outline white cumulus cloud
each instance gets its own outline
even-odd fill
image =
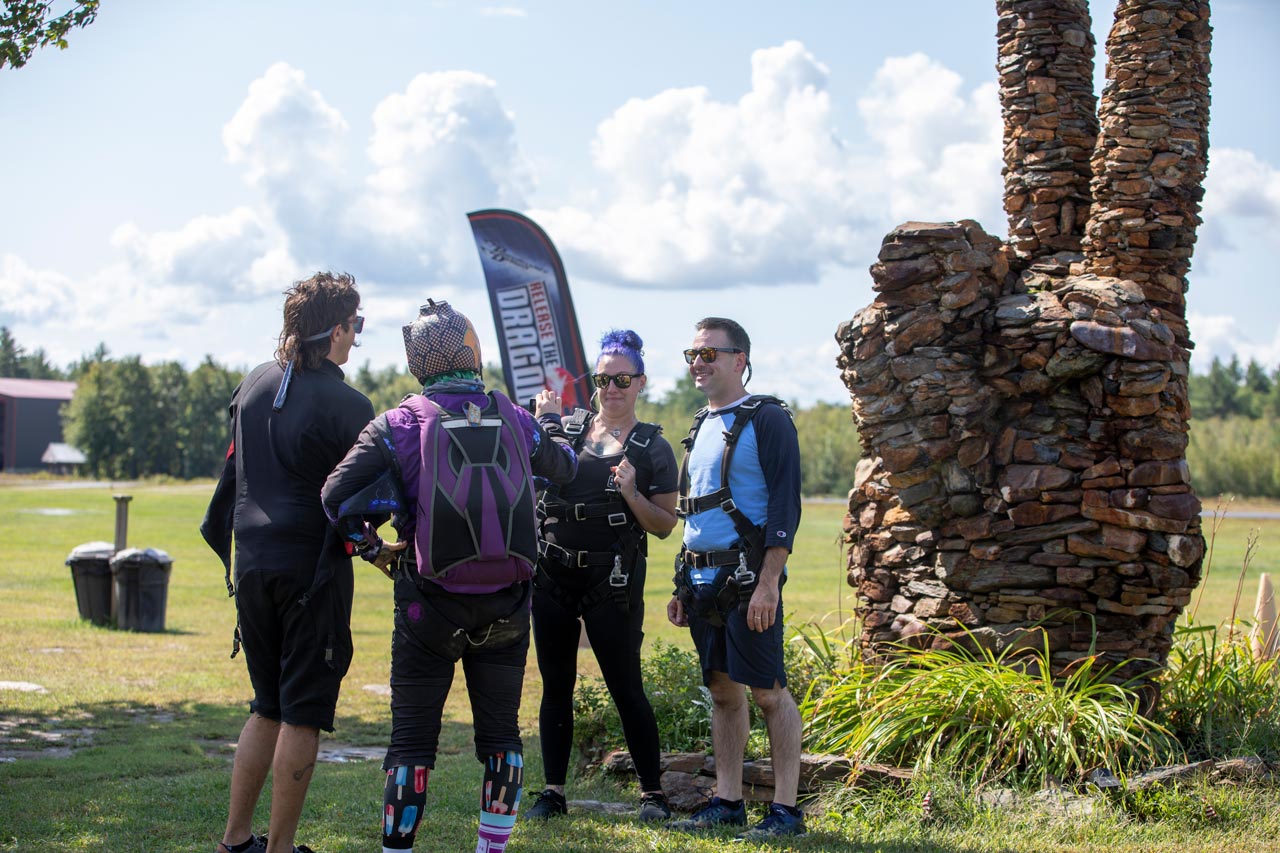
[[[964,95],[961,78],[922,55],[886,60],[859,110],[878,151],[857,153],[842,139],[830,99],[828,67],[797,41],[753,53],[750,89],[735,102],[717,101],[702,87],[671,89],[624,104],[598,127],[592,150],[601,188],[589,203],[535,211],[580,272],[595,278],[628,284],[688,288],[728,287],[754,283],[778,285],[820,280],[825,268],[862,264],[889,228],[907,218],[990,218],[1000,210],[1001,127],[997,94],[990,84]],[[1001,223],[985,222],[997,232]]]
[[[213,295],[256,291],[261,281],[253,275],[254,266],[280,240],[279,235],[250,208],[242,207],[222,216],[198,216],[176,231],[146,233],[131,222],[121,226],[112,234],[112,244],[123,251],[134,272],[153,281],[176,285],[200,285]]]

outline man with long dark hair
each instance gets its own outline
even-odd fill
[[[235,595],[238,619],[233,656],[242,644],[255,697],[238,742],[232,773],[228,821],[217,853],[270,853],[308,850],[292,846],[317,754],[319,730],[332,731],[339,686],[351,659],[350,615],[354,577],[349,553],[328,523],[320,501],[321,485],[375,414],[367,397],[345,384],[342,369],[363,325],[354,278],[345,274],[318,273],[286,290],[283,326],[274,360],[257,367],[236,388],[229,409],[233,442],[201,532],[226,565],[228,593]],[[268,773],[273,775],[270,827],[266,836],[252,834],[252,816]],[[235,583],[231,581],[233,533]]]

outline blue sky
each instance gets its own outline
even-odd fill
[[[847,399],[835,367],[834,328],[872,300],[868,271],[884,233],[901,221],[973,218],[1003,237],[994,0],[918,0],[910,5],[863,2],[403,2],[357,3],[226,0],[216,3],[108,3],[92,27],[72,34],[68,51],[42,51],[24,69],[0,71],[0,320],[22,344],[65,364],[104,341],[113,353],[195,364],[207,354],[233,366],[260,363],[273,349],[283,288],[316,269],[347,270],[360,281],[367,327],[352,363],[401,364],[400,327],[427,297],[448,299],[474,318],[488,359],[498,359],[479,262],[464,217],[469,210],[508,206],[542,223],[563,254],[584,336],[589,342],[610,326],[632,326],[645,338],[650,381],[660,391],[678,377],[694,320],[711,313],[737,317],[754,337],[755,389],[802,401]],[[1280,300],[1274,291],[1280,215],[1280,119],[1275,108],[1280,6],[1268,0],[1215,2],[1210,171],[1188,302],[1199,370],[1216,354],[1280,365]],[[1094,1],[1094,28],[1101,52],[1115,3]]]

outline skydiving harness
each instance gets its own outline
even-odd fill
[[[688,436],[682,440],[685,450],[680,473],[677,516],[683,518],[713,509],[720,509],[729,516],[739,537],[735,548],[697,552],[682,547],[675,560],[674,593],[686,608],[716,627],[722,626],[727,615],[735,605],[744,615],[757,584],[765,550],[763,529],[752,522],[733,500],[729,482],[730,467],[738,440],[745,429],[766,404],[777,404],[791,417],[790,411],[783,400],[770,395],[751,395],[736,408],[733,424],[723,433],[724,443],[720,469],[721,485],[716,491],[689,498],[689,460],[697,434],[710,413],[709,406],[696,411]],[[694,568],[717,568],[712,583],[694,584],[690,572]]]
[[[587,613],[609,598],[624,615],[630,608],[628,588],[639,554],[646,552],[646,536],[618,491],[612,474],[605,485],[605,501],[570,504],[560,498],[560,485],[552,484],[543,491],[537,507],[539,523],[544,522],[549,516],[583,521],[604,518],[617,537],[617,544],[609,551],[589,551],[566,548],[538,537],[539,558],[567,568],[579,569],[611,566],[609,577],[577,598],[545,571],[538,572],[534,582],[537,588],[547,593],[566,609],[579,615]],[[653,440],[661,431],[661,425],[639,422],[623,443],[623,454],[638,470]],[[595,413],[579,408],[561,424],[576,453],[580,451]]]

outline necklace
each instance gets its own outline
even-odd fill
[[[623,429],[621,426],[614,428],[605,423],[601,419],[600,424],[614,439],[619,439]]]

